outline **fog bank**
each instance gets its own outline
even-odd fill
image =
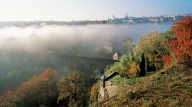
[[[67,26],[51,25],[33,26],[22,28],[17,27],[13,27],[1,28],[0,31],[0,49],[2,48],[7,49],[5,48],[17,49],[21,49],[33,51],[48,51],[49,48],[53,48],[57,50],[67,50],[74,47],[79,48],[91,48],[94,50],[101,47],[107,42],[121,42],[124,38],[129,38],[133,39],[135,43],[138,42],[140,36],[149,33],[147,32],[156,31],[163,32],[169,29],[171,25],[172,24],[166,24],[148,23],[146,24],[122,25],[97,25],[75,26]]]

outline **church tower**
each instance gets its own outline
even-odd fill
[[[112,20],[115,20],[115,17],[113,13],[113,17]]]

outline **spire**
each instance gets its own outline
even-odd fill
[[[112,20],[115,20],[115,17],[113,13],[113,17]]]
[[[127,16],[128,18],[128,14],[127,12]]]
[[[125,12],[125,19],[127,17]]]

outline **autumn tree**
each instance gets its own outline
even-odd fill
[[[85,106],[85,101],[84,101],[86,94],[86,90],[83,86],[83,81],[84,83],[83,75],[79,72],[81,71],[75,71],[73,72],[67,76],[60,79],[59,83],[58,84],[59,93],[58,102],[62,101],[63,100],[69,100],[69,106],[76,107],[81,107]]]
[[[12,91],[15,93],[11,95],[8,93],[13,93],[13,92],[6,92],[5,96],[6,95],[9,95],[3,103],[2,101],[3,106],[24,107],[35,107],[42,106],[51,107],[56,106],[57,102],[58,94],[57,86],[58,78],[56,71],[55,71],[51,69],[46,69],[41,75],[37,76],[36,75],[31,78],[26,82],[22,83],[19,87]]]
[[[190,16],[186,17],[185,17],[181,20],[175,23],[172,27],[173,32],[174,36],[173,40],[170,43],[171,49],[172,47],[172,52],[176,55],[179,62],[184,61],[188,63],[188,64],[191,63],[192,59],[192,17]]]
[[[9,102],[11,101],[8,99],[10,99],[14,96],[16,92],[16,88],[10,87],[10,88],[3,92],[0,97],[0,107],[12,107],[15,105]]]
[[[138,56],[142,56],[143,52],[144,53],[146,58],[147,58],[149,62],[148,64],[149,68],[153,68],[157,70],[160,70],[164,65],[163,56],[168,55],[170,55],[171,49],[169,45],[170,40],[173,36],[172,37],[172,32],[173,31],[169,30],[164,33],[152,32],[148,33],[147,35],[141,36],[136,48],[136,53]]]
[[[135,78],[138,74],[139,76],[139,72],[140,70],[139,64],[138,64],[134,61],[133,61],[130,66],[129,73],[131,75],[135,76]]]
[[[28,81],[29,77],[30,78],[34,76],[32,75],[39,74],[43,71],[38,70],[37,68],[33,68],[33,69],[17,70],[9,71],[7,75],[4,77],[0,78],[0,93],[4,91],[5,90],[7,89],[5,88],[12,87],[18,87],[21,82],[25,82]]]

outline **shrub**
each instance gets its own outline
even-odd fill
[[[140,69],[139,64],[137,64],[134,60],[130,66],[130,68],[128,74],[130,74],[134,76],[138,76],[139,74]]]
[[[188,82],[189,81],[189,77],[182,77],[182,81],[184,82]]]

